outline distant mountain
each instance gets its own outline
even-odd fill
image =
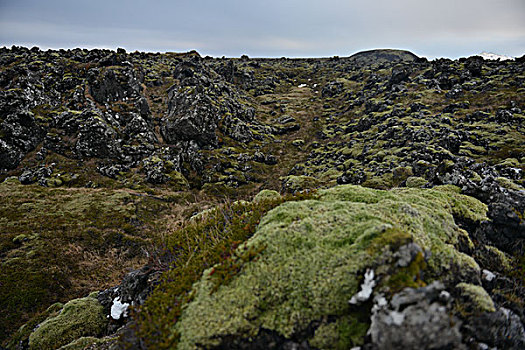
[[[499,59],[501,61],[510,60],[514,60],[514,57],[504,55],[494,54],[496,53],[486,52],[485,51],[479,54],[479,56],[480,56],[487,60],[497,60]]]

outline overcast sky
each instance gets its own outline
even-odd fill
[[[255,57],[296,57],[347,56],[360,50],[378,48],[401,48],[429,58],[442,57],[456,58],[488,51],[511,56],[525,55],[525,0],[262,0],[81,0],[0,0],[0,46],[22,45],[31,47],[54,48],[94,47],[115,49],[120,46],[130,51],[188,51],[194,49],[203,55],[236,57],[245,54]]]

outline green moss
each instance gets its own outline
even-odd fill
[[[478,173],[474,172],[473,172],[470,178],[468,179],[474,182],[478,182],[482,181],[482,179],[480,175]]]
[[[327,190],[322,190],[318,192],[319,199],[325,201],[342,201],[355,202],[369,204],[377,203],[380,201],[389,199],[394,200],[395,196],[392,192],[386,191],[377,191],[369,189],[359,186],[352,186],[350,191],[348,186],[338,186]]]
[[[320,349],[333,349],[335,344],[339,343],[339,333],[338,326],[335,322],[329,323],[321,324],[316,330],[313,338],[309,340],[309,344],[315,348]]]
[[[358,318],[351,316],[343,316],[334,322],[321,324],[316,330],[313,338],[308,341],[310,345],[321,350],[335,349],[336,350],[346,350],[363,344],[366,333],[369,327],[369,323],[359,321]]]
[[[507,158],[500,162],[499,165],[509,167],[515,167],[515,168],[519,167],[520,163],[517,158]]]
[[[415,177],[411,176],[406,179],[406,187],[415,188],[420,188],[424,186],[427,182],[428,181],[424,178],[420,177]]]
[[[173,171],[168,174],[169,180],[168,184],[169,184],[172,190],[176,190],[177,191],[189,189],[189,184],[185,177],[179,172],[175,171]]]
[[[504,187],[505,188],[517,191],[521,191],[525,189],[524,188],[516,184],[511,180],[507,178],[503,177],[497,177],[496,180],[500,186]]]
[[[320,175],[319,180],[322,184],[327,184],[325,185],[333,186],[337,184],[337,178],[342,175],[342,171],[338,171],[337,169],[332,169],[325,171]]]
[[[485,268],[491,271],[496,271],[504,273],[508,273],[512,271],[513,261],[497,248],[489,245],[485,245],[478,248],[475,252],[475,257],[478,262]]]
[[[11,337],[10,341],[7,345],[7,349],[15,349],[18,344],[26,342],[31,334],[37,326],[48,318],[57,316],[62,310],[64,306],[62,303],[55,303],[50,306],[44,311],[40,313],[34,317],[28,322],[19,328],[17,332]]]
[[[474,312],[494,312],[495,308],[494,304],[491,298],[488,294],[483,287],[476,285],[465,283],[460,283],[455,286],[460,291],[462,298],[464,298],[466,305],[465,309]]]
[[[295,139],[297,140],[293,140],[292,143],[293,146],[301,148],[299,147],[302,147],[305,143],[305,141],[301,139]]]
[[[412,288],[417,288],[426,286],[426,283],[422,279],[422,273],[426,268],[426,263],[423,255],[420,251],[413,261],[406,267],[401,268],[397,271],[391,276],[387,276],[386,286],[387,285],[391,293],[396,293],[407,287]]]
[[[218,197],[229,197],[227,198],[235,197],[235,189],[225,183],[221,181],[220,182],[212,183],[207,183],[202,186],[202,190],[205,194]]]
[[[464,141],[460,147],[459,155],[463,155],[470,156],[470,157],[474,157],[477,155],[481,155],[486,154],[486,150],[484,147],[480,146],[473,145],[472,143],[465,141],[465,143]]]
[[[59,178],[51,178],[46,180],[46,183],[48,187],[60,187],[63,183],[63,181]]]
[[[315,189],[320,186],[320,181],[313,177],[309,176],[300,175],[298,176],[294,175],[290,175],[281,179],[282,181],[282,186],[285,191],[289,193],[297,193],[306,190],[311,189]]]
[[[244,264],[245,260],[256,259],[258,254],[256,250],[247,250],[243,253],[233,255],[235,248],[254,233],[261,217],[271,209],[286,200],[297,200],[307,197],[304,195],[295,197],[281,197],[266,201],[237,203],[237,205],[225,205],[209,211],[199,219],[189,221],[183,228],[172,233],[164,242],[164,246],[168,247],[167,257],[176,257],[171,269],[164,274],[162,282],[148,299],[137,316],[139,327],[138,333],[150,348],[171,349],[175,347],[178,340],[178,334],[172,326],[174,320],[178,319],[182,310],[183,302],[193,299],[192,284],[199,279],[203,271],[220,262],[226,260],[225,266],[218,269],[215,282],[222,281],[229,281],[236,272],[237,267]]]
[[[68,302],[57,316],[46,319],[29,337],[29,345],[30,349],[56,349],[69,343],[74,340],[84,336],[97,336],[102,333],[107,323],[107,320],[103,312],[103,308],[96,298],[86,297],[87,298],[76,299]]]
[[[366,187],[377,189],[388,189],[393,187],[401,179],[394,181],[394,177],[393,174],[388,173],[381,176],[369,176],[365,182],[362,185]]]
[[[81,337],[68,344],[63,346],[58,349],[61,350],[83,350],[90,346],[101,343],[101,340],[95,337]]]
[[[409,177],[413,175],[413,171],[412,167],[398,167],[393,170],[393,185],[398,186]]]
[[[313,321],[328,315],[340,315],[348,310],[348,299],[358,290],[361,271],[370,266],[382,255],[377,249],[371,249],[376,241],[384,241],[394,231],[402,231],[423,248],[431,251],[432,255],[426,263],[421,255],[391,282],[397,288],[425,285],[419,277],[420,270],[427,268],[430,274],[443,279],[454,278],[449,271],[458,269],[470,275],[479,273],[479,268],[472,259],[453,248],[462,232],[454,223],[453,214],[458,213],[477,221],[485,218],[486,207],[474,199],[458,194],[454,187],[445,187],[437,190],[401,189],[382,191],[347,185],[319,192],[319,199],[285,203],[268,213],[261,221],[256,233],[242,248],[258,251],[258,257],[243,265],[237,274],[218,288],[214,272],[220,265],[205,271],[200,281],[194,285],[192,301],[185,308],[175,330],[181,335],[179,349],[194,349],[196,342],[202,346],[218,346],[221,336],[254,337],[261,328],[272,330],[288,338],[302,331]],[[406,242],[406,235],[399,234],[399,239]]]
[[[269,190],[265,189],[265,190],[260,191],[253,199],[254,202],[258,202],[266,200],[272,200],[280,198],[281,196],[278,191],[273,190]]]
[[[13,238],[13,243],[17,244],[21,244],[25,241],[29,240],[29,236],[25,234],[21,234]]]

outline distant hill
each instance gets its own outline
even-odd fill
[[[372,50],[362,51],[350,56],[350,59],[360,64],[365,64],[380,63],[401,61],[410,62],[416,61],[419,57],[411,52],[410,51],[393,49],[376,49]]]

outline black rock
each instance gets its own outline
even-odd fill
[[[499,308],[496,312],[488,313],[484,313],[476,317],[472,317],[464,327],[465,332],[473,338],[470,342],[484,343],[490,347],[494,347],[498,349],[508,349],[517,350],[525,348],[525,332],[520,318],[510,310],[503,308]]]
[[[410,72],[410,70],[405,66],[397,66],[393,68],[391,76],[389,81],[389,85],[392,86],[409,80]]]
[[[339,94],[343,91],[343,84],[339,82],[330,82],[330,83],[323,87],[321,93],[323,97],[333,97]]]

